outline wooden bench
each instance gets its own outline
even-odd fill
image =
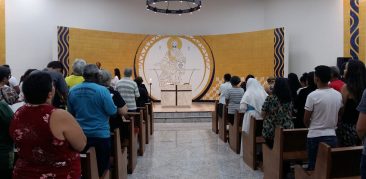
[[[146,104],[145,107],[138,107],[138,109],[143,111],[143,117],[145,125],[145,144],[149,144],[150,130],[150,118],[148,112],[148,107]]]
[[[257,144],[260,144],[260,147],[265,142],[263,136],[262,138],[263,121],[262,119],[258,120],[252,117],[251,116],[250,122],[249,129],[248,133],[243,132],[242,134],[243,152],[243,159],[246,164],[255,171],[257,168],[256,161],[257,163]]]
[[[147,103],[145,104],[146,112],[146,143],[147,145],[150,141],[151,129],[151,119],[150,112],[149,103]]]
[[[351,147],[333,148],[322,142],[319,146],[318,151],[316,163],[315,170],[310,172],[305,171],[300,165],[295,165],[295,179],[331,179],[335,178],[350,179],[360,179],[360,166],[359,168],[363,146]]]
[[[217,100],[215,102],[215,108],[213,112],[212,113],[212,131],[217,134],[218,134],[218,115],[219,117],[218,112],[218,106],[219,104]]]
[[[148,111],[150,119],[150,135],[152,135],[154,131],[154,125],[153,110],[153,102],[151,101],[150,103],[146,103],[148,107]]]
[[[222,117],[218,116],[219,126],[219,137],[223,142],[227,142],[228,130],[227,132],[228,116],[228,110],[227,105],[224,105],[223,110]]]
[[[236,153],[238,154],[240,153],[241,143],[241,135],[242,131],[241,130],[243,119],[244,113],[239,113],[237,110],[234,116],[234,123],[233,125],[229,124],[229,145],[232,150]]]
[[[144,120],[144,114],[142,109],[139,109],[139,112],[128,112],[129,117],[130,116],[133,116],[135,120],[135,123],[139,129],[138,138],[139,147],[138,148],[138,154],[139,156],[143,156],[145,150],[145,146],[146,142],[145,143],[146,137],[146,133],[145,135],[146,129],[145,130],[146,124]]]
[[[136,166],[137,162],[137,143],[138,137],[137,133],[135,133],[135,121],[134,117],[130,114],[129,118],[129,122],[126,123],[128,123],[129,135],[128,141],[127,152],[128,156],[127,157],[128,161],[127,168],[129,174],[132,174]],[[139,114],[138,112],[137,114]]]
[[[86,153],[87,154],[80,154],[81,161],[81,165],[82,173],[83,178],[90,179],[108,179],[110,178],[110,174],[109,170],[104,173],[102,177],[99,177],[98,172],[97,161],[95,149],[94,147],[90,147]]]
[[[283,162],[286,161],[307,160],[307,150],[306,145],[308,129],[290,129],[276,128],[274,140],[273,149],[270,149],[266,144],[262,144],[263,156],[264,179],[283,179]]]
[[[115,129],[114,132],[113,139],[114,155],[113,153],[114,161],[114,167],[113,178],[118,179],[127,179],[127,148],[121,146],[121,138],[119,129]]]

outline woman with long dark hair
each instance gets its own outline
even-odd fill
[[[341,119],[338,125],[337,134],[340,146],[353,146],[361,144],[361,142],[357,135],[356,128],[359,113],[356,109],[361,99],[363,91],[366,87],[366,69],[364,63],[358,60],[351,60],[347,62],[346,67],[344,72],[345,76],[345,82],[346,84],[342,87],[341,91],[344,107],[344,111]]]
[[[293,108],[290,88],[287,79],[283,78],[276,78],[275,83],[273,91],[273,95],[267,97],[262,107],[263,125],[262,135],[265,139],[267,145],[272,149],[273,144],[274,134],[276,127],[280,126],[286,129],[295,128],[292,119],[292,112]]]

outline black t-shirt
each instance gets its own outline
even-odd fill
[[[149,100],[149,96],[146,86],[143,84],[138,87],[139,89],[140,96],[141,97],[137,98],[136,103],[137,107],[144,107],[147,102],[148,104]]]
[[[301,90],[300,91],[295,101],[295,107],[297,110],[296,119],[294,122],[295,128],[305,128],[305,126],[303,122],[303,120],[305,109],[304,109],[306,101],[308,95],[315,90],[315,88],[307,87]]]
[[[121,96],[119,92],[115,91],[112,87],[109,87],[108,89],[112,97],[113,101],[117,108],[117,109],[120,108],[124,107],[126,104],[126,103]],[[119,128],[124,125],[123,124],[121,117],[119,114],[118,114],[111,116],[109,121],[110,125],[110,129],[112,132],[115,128]]]
[[[108,88],[113,100],[113,101],[117,108],[121,108],[126,105],[126,103],[122,97],[119,92],[115,91],[112,87],[110,87]]]

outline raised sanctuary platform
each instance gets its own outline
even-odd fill
[[[193,102],[191,106],[192,107],[166,107],[164,106],[160,103],[154,103],[153,107],[154,115],[154,122],[161,123],[182,123],[203,122],[210,122],[212,118],[212,113],[214,110],[214,103],[212,102]]]

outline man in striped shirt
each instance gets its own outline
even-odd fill
[[[124,71],[124,78],[123,78],[117,82],[116,87],[116,89],[120,94],[125,101],[127,105],[129,113],[130,112],[134,112],[137,110],[136,103],[136,98],[138,98],[140,96],[137,84],[131,79],[132,73],[132,69],[130,68],[126,68]]]

